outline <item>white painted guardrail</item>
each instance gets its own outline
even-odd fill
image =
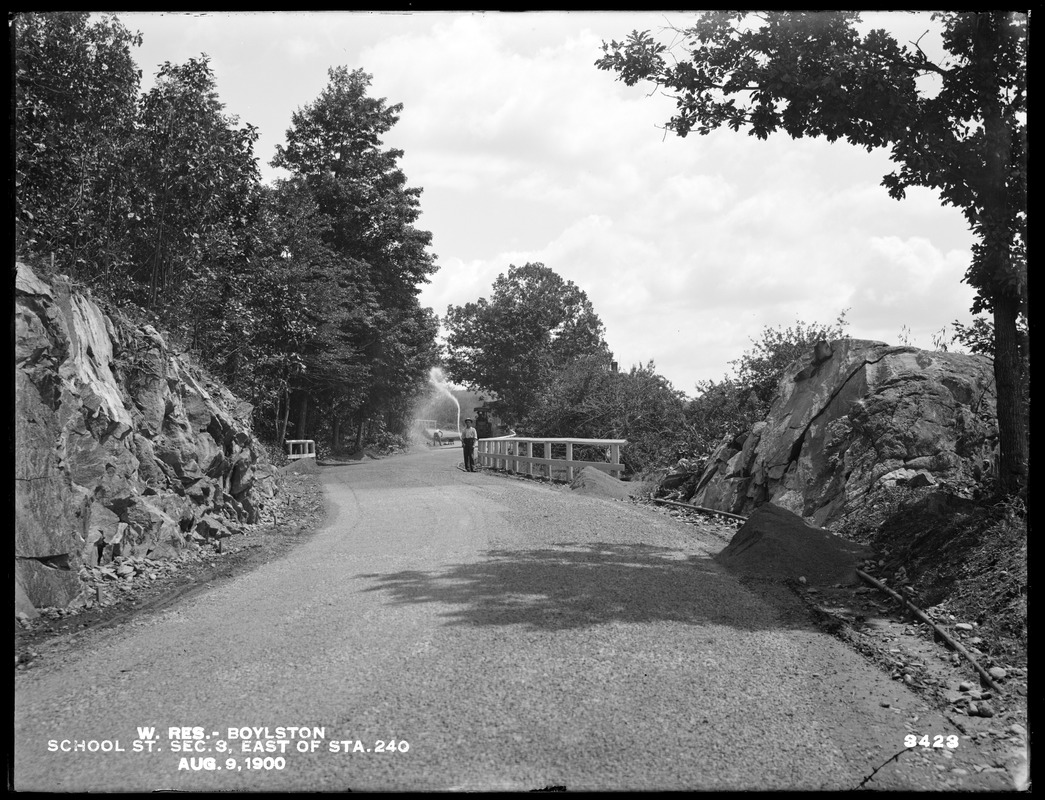
[[[285,440],[284,443],[287,448],[287,456],[288,460],[296,460],[304,458],[316,458],[315,440]]]
[[[565,472],[567,480],[573,480],[576,470],[588,466],[607,472],[613,477],[620,478],[624,468],[620,461],[620,447],[628,443],[625,439],[583,439],[506,436],[479,440],[477,444],[477,465],[533,476],[535,466],[539,474],[552,479],[555,472]],[[586,461],[573,459],[573,448],[576,444],[606,448],[608,461]],[[533,457],[533,444],[542,444],[544,457]],[[565,452],[565,458],[553,458],[555,448]]]

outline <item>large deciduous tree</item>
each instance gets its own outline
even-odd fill
[[[551,269],[539,263],[528,263],[520,267],[512,265],[494,281],[491,300],[483,299],[459,307],[449,306],[445,323],[448,330],[447,341],[446,371],[451,380],[494,393],[497,399],[490,404],[506,422],[517,423],[532,409],[554,374],[580,356],[608,354],[603,325],[584,292],[571,281],[565,281]]]
[[[944,203],[960,208],[978,239],[964,279],[978,291],[973,311],[990,311],[994,325],[994,370],[997,387],[1000,448],[999,485],[1004,492],[1017,493],[1027,485],[1029,412],[1025,389],[1028,379],[1020,351],[1019,319],[1027,313],[1026,235],[1027,157],[1026,127],[1028,15],[1005,11],[936,13],[946,57],[935,64],[917,44],[901,45],[883,29],[860,34],[856,12],[792,12],[757,15],[733,11],[704,13],[693,26],[673,33],[680,38],[676,51],[645,32],[634,32],[623,42],[604,43],[598,68],[614,72],[629,86],[647,80],[675,94],[678,110],[665,127],[683,137],[694,130],[704,135],[724,125],[763,138],[780,129],[793,137],[822,136],[831,141],[842,139],[869,150],[887,146],[898,169],[882,179],[890,194],[899,200],[912,185],[938,190]]]
[[[136,215],[140,220],[135,239],[133,276],[139,288],[139,299],[174,322],[188,308],[198,308],[230,290],[224,278],[241,269],[258,202],[259,178],[253,147],[259,135],[253,125],[240,126],[237,118],[224,113],[207,56],[178,65],[164,62],[157,73],[155,86],[141,99],[138,134],[131,167],[136,183]],[[174,306],[173,312],[164,314],[164,306]]]
[[[285,146],[279,146],[271,165],[287,169],[293,175],[280,191],[297,196],[297,208],[307,201],[321,225],[314,229],[307,252],[299,242],[286,241],[286,257],[299,276],[298,285],[307,296],[307,314],[316,329],[315,346],[304,354],[304,369],[297,374],[294,387],[298,434],[305,434],[310,406],[324,412],[335,445],[342,421],[353,417],[358,424],[357,441],[368,418],[391,408],[406,408],[402,399],[419,389],[436,357],[435,338],[438,329],[432,314],[418,303],[419,288],[437,268],[429,248],[432,234],[414,227],[420,215],[420,188],[409,187],[399,164],[403,150],[382,147],[382,138],[398,121],[403,106],[367,95],[373,77],[362,70],[339,67],[328,70],[329,82],[315,102],[294,113]]]
[[[673,459],[685,429],[685,397],[665,378],[657,373],[654,362],[633,366],[627,373],[614,370],[607,353],[578,357],[556,373],[527,414],[522,432],[527,435],[574,438],[625,439],[629,442],[621,452],[628,472],[635,473],[667,463]]]
[[[236,379],[251,325],[245,296],[251,285],[248,275],[261,264],[251,264],[259,179],[253,150],[257,130],[223,113],[206,55],[182,65],[161,65],[153,89],[139,98],[140,73],[131,56],[131,48],[141,43],[141,34],[132,34],[114,17],[61,12],[17,15],[14,20],[16,51],[16,107],[15,124],[17,249],[20,257],[37,256],[117,301],[132,301],[158,314],[166,329],[184,336],[223,377]]]
[[[133,141],[140,76],[132,57],[132,48],[141,44],[140,34],[132,34],[110,15],[91,22],[86,12],[19,13],[13,18],[14,80],[15,229],[19,251],[53,256],[57,267],[87,281],[122,270],[128,259],[120,247],[135,210],[129,198],[126,152]]]

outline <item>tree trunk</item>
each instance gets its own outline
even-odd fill
[[[1029,451],[1029,407],[1026,396],[1026,377],[1020,346],[1020,335],[1017,328],[1018,300],[1007,296],[994,298],[994,320],[995,342],[994,371],[997,394],[997,411],[999,434],[998,491],[1006,495],[1021,494],[1027,486]]]
[[[282,448],[284,443],[289,418],[291,397],[289,386],[283,390],[283,409],[282,418],[279,420],[277,428],[277,446]]]
[[[301,391],[301,402],[299,408],[298,421],[297,425],[296,438],[302,439],[306,438],[306,426],[308,419],[308,414],[309,396],[307,392]]]
[[[331,445],[332,451],[336,452],[339,448],[340,442],[340,438],[341,420],[336,416],[332,418],[331,427]]]
[[[984,128],[983,179],[978,188],[978,198],[983,211],[978,230],[982,240],[983,286],[976,287],[988,301],[994,317],[995,354],[994,361],[999,438],[998,491],[1004,495],[1019,495],[1026,489],[1029,448],[1029,408],[1017,321],[1021,305],[1022,278],[1018,273],[1022,265],[1013,262],[1014,231],[1013,220],[1020,209],[1011,207],[1006,177],[1011,167],[1012,153],[1011,130],[1002,113],[997,60],[1001,47],[1000,32],[1004,24],[1004,13],[988,12],[979,14],[973,38],[975,61],[980,73],[979,82],[974,85],[982,103]]]
[[[364,427],[366,423],[366,419],[361,416],[358,426],[355,447],[356,451],[362,450],[364,431]]]

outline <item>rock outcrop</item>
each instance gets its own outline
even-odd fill
[[[681,483],[682,496],[693,504],[746,515],[768,501],[796,513],[817,527],[827,527],[854,512],[880,488],[902,484],[911,486],[941,484],[959,494],[970,491],[992,465],[997,439],[994,384],[991,360],[983,356],[924,351],[911,347],[896,347],[877,342],[843,339],[810,353],[790,366],[779,382],[777,394],[766,420],[755,425],[747,434],[721,444],[701,474]]]
[[[60,277],[48,285],[23,264],[17,265],[15,292],[15,542],[16,612],[35,606],[65,606],[80,593],[79,568],[109,561],[116,555],[168,558],[194,552],[207,538],[221,538],[258,519],[258,513],[275,491],[275,470],[268,465],[250,427],[250,409],[182,357],[171,353],[163,337],[150,326],[135,326],[104,314],[96,303]]]

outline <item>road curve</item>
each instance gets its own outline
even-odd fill
[[[645,508],[459,468],[460,449],[444,448],[320,470],[329,514],[322,529],[286,556],[165,611],[88,639],[87,645],[15,676],[14,789],[25,791],[529,790],[534,789],[852,789],[900,750],[907,733],[957,735],[941,716],[839,642],[815,630],[802,616],[769,605],[719,568],[692,529]],[[881,789],[936,789],[970,754],[967,739],[954,748],[908,751],[882,768],[866,786]]]

